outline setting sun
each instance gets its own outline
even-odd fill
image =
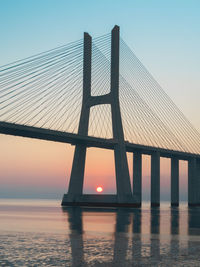
[[[97,192],[100,193],[104,190],[103,189],[101,186],[98,186],[96,189]]]

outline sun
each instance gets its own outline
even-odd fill
[[[98,186],[96,189],[97,192],[100,193],[104,190],[103,189],[101,186]]]

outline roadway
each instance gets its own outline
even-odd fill
[[[109,139],[99,138],[91,136],[82,136],[82,135],[65,132],[36,127],[5,122],[0,122],[0,133],[10,135],[38,139],[52,141],[65,143],[69,143],[73,145],[79,144],[85,146],[90,147],[94,147],[108,149],[114,149],[114,147],[118,142],[113,139]],[[176,157],[181,160],[187,160],[192,157],[200,158],[200,155],[191,153],[157,147],[153,147],[149,146],[136,144],[125,141],[126,149],[127,152],[133,152],[133,153],[137,151],[143,154],[151,155],[155,152],[159,152],[161,157],[168,157],[166,158]]]

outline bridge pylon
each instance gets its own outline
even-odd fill
[[[119,96],[119,39],[120,31],[118,26],[116,26],[112,29],[111,50],[111,85],[110,92],[104,95],[96,96],[91,96],[91,71],[92,49],[92,38],[88,33],[84,33],[84,47],[83,70],[83,93],[81,114],[79,124],[78,134],[84,136],[88,135],[90,108],[96,105],[105,104],[110,104],[111,108],[112,122],[113,138],[116,142],[114,146],[115,167],[116,181],[117,195],[108,195],[104,194],[100,195],[94,194],[83,194],[83,186],[86,155],[87,147],[83,144],[77,144],[75,148],[74,156],[69,185],[68,193],[63,195],[62,206],[72,205],[103,206],[132,206],[134,203],[131,188],[129,172],[126,151],[121,115],[120,109]]]

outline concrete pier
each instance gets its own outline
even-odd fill
[[[179,204],[179,162],[178,158],[174,157],[172,157],[171,160],[171,206],[178,206]]]
[[[142,157],[141,153],[137,152],[136,151],[133,155],[133,200],[136,205],[141,206],[142,198]]]
[[[86,106],[86,101],[91,94],[91,67],[92,45],[92,38],[88,33],[84,33],[84,58],[83,62],[84,66],[83,71],[83,100],[80,119],[78,133],[81,135],[88,135],[89,118],[90,110],[87,104]],[[82,193],[83,189],[84,174],[85,168],[85,164],[87,147],[79,144],[80,145],[76,145],[74,155],[72,169],[70,179],[68,194],[68,201],[70,202],[77,201]]]
[[[117,194],[104,194],[100,195],[96,194],[84,194],[76,195],[76,197],[74,201],[71,200],[71,195],[67,194],[64,194],[62,201],[62,206],[72,206],[99,207],[127,207],[134,208],[139,206],[128,199],[127,202],[120,202],[119,203]]]
[[[151,156],[151,206],[160,206],[160,153],[158,152],[154,152]]]
[[[112,127],[113,131],[113,138],[115,141],[114,148],[116,181],[117,195],[83,195],[83,187],[85,164],[87,146],[76,144],[71,175],[70,180],[68,194],[64,194],[62,202],[63,206],[108,206],[134,206],[133,197],[130,180],[126,150],[120,109],[119,94],[119,45],[120,41],[119,37],[119,27],[115,26],[112,31],[111,38],[111,86],[110,93],[99,96],[91,96],[91,74],[92,40],[91,36],[86,32],[84,35],[83,82],[83,93],[81,114],[79,124],[78,134],[84,136],[88,136],[89,119],[91,106],[106,104],[111,104]]]
[[[115,164],[116,182],[118,202],[123,203],[133,202],[132,195],[130,180],[126,150],[122,122],[120,109],[119,94],[119,46],[120,44],[119,27],[115,26],[112,31],[111,36],[112,34],[111,43],[111,93],[110,91],[111,97],[111,112],[112,120],[113,136],[117,143],[114,148]]]
[[[197,182],[197,203],[199,207],[200,205],[200,159],[197,159],[196,162],[196,168]]]
[[[197,179],[197,165],[196,158],[190,158],[188,161],[188,205],[191,206],[196,206],[198,202],[197,195],[198,188],[196,187],[198,186]]]

